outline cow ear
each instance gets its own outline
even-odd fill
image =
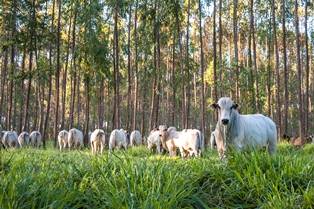
[[[233,104],[232,108],[234,109],[238,109],[238,104],[234,103],[236,104]]]
[[[211,106],[214,110],[215,109],[219,108],[219,105],[216,103],[212,103],[214,104],[211,104]]]

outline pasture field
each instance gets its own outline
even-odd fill
[[[245,153],[230,153],[228,160],[223,162],[219,160],[216,151],[207,150],[202,158],[185,160],[178,158],[171,158],[165,155],[159,155],[153,154],[144,147],[133,148],[126,151],[118,151],[113,154],[109,155],[107,151],[102,156],[94,156],[90,154],[90,150],[60,152],[59,150],[51,148],[45,150],[31,148],[12,150],[0,150],[0,209],[7,209],[23,208],[27,209],[36,208],[147,208],[276,208],[314,208],[314,144],[307,145],[302,149],[296,149],[287,144],[280,144],[276,155],[271,157],[264,151]]]

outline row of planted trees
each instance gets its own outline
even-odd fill
[[[85,133],[98,126],[110,130],[117,127],[129,129],[138,129],[145,133],[156,125],[163,123],[181,128],[197,127],[207,133],[215,126],[215,115],[208,105],[222,96],[232,96],[240,105],[240,112],[245,113],[260,112],[273,117],[278,125],[279,134],[307,135],[313,127],[313,96],[314,92],[313,53],[313,5],[309,2],[281,0],[230,1],[222,0],[205,1],[201,0],[168,0],[164,1],[132,0],[124,1],[104,0],[3,0],[0,8],[1,14],[0,24],[1,44],[0,111],[2,129],[29,130],[39,130],[44,133],[44,138],[55,138],[59,130],[74,127],[82,128]]]

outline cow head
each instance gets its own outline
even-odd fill
[[[218,111],[218,122],[226,126],[228,125],[231,119],[233,112],[238,109],[238,105],[232,101],[229,97],[223,97],[219,99],[218,103],[215,103],[211,105],[212,107]]]

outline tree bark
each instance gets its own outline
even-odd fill
[[[240,100],[239,99],[239,76],[238,51],[238,31],[237,14],[238,0],[233,0],[233,33],[234,51],[234,62],[236,74],[236,101]]]
[[[56,96],[55,111],[54,132],[54,147],[58,146],[57,145],[57,138],[59,127],[58,128],[59,122],[59,101],[60,89],[59,82],[60,82],[59,78],[61,69],[60,56],[60,51],[61,27],[61,0],[59,0],[57,1],[58,5],[58,10],[57,29],[57,44],[56,42],[57,48],[57,60],[55,76],[55,87],[56,93],[55,98]]]
[[[306,74],[305,79],[305,99],[304,118],[304,135],[306,136],[308,135],[309,119],[309,78],[309,68],[310,70],[309,61],[309,57],[308,30],[308,7],[309,2],[306,0],[305,3],[304,9],[305,13],[304,27],[305,31],[304,33],[305,39],[305,56],[306,60],[305,67]]]
[[[135,62],[134,81],[134,94],[133,103],[132,128],[134,130],[136,130],[136,118],[138,98],[138,35],[137,28],[138,10],[138,0],[136,0],[135,12],[134,23],[134,28],[135,54],[134,53],[135,58]]]
[[[251,105],[253,112],[256,112],[257,107],[256,102],[256,98],[254,84],[254,77],[253,66],[252,51],[255,51],[253,50],[252,49],[252,43],[254,35],[254,10],[253,12],[254,6],[254,0],[250,0],[250,27],[248,47],[249,51],[249,64],[250,72],[249,81],[249,85],[251,92]],[[254,71],[256,71],[256,59],[254,59]],[[256,58],[254,55],[253,56]]]
[[[114,128],[119,128],[120,126],[120,112],[119,108],[120,104],[119,99],[119,51],[118,46],[119,48],[118,31],[118,13],[119,7],[118,2],[116,2],[114,10]]]
[[[132,74],[131,69],[131,28],[132,10],[132,6],[130,3],[129,8],[129,14],[128,31],[128,42],[127,46],[128,56],[128,64],[127,62],[128,70],[128,88],[127,105],[127,130],[130,130],[131,126],[130,128],[131,108],[131,101],[132,83],[131,78]]]
[[[283,33],[282,38],[283,38],[282,42],[283,46],[283,55],[284,73],[284,111],[283,128],[283,132],[284,134],[288,134],[288,118],[289,100],[289,94],[288,87],[289,77],[289,73],[287,65],[287,56],[286,37],[286,29],[285,22],[286,24],[286,19],[285,14],[286,16],[285,7],[286,9],[285,0],[282,0],[282,29]]]
[[[204,135],[205,135],[205,116],[205,101],[204,82],[204,61],[203,44],[202,25],[202,9],[201,0],[199,0],[199,26],[200,44],[200,60],[201,66],[200,64],[201,70],[201,103],[200,101],[201,107],[201,113],[200,117],[201,121],[201,130]],[[219,43],[220,47],[220,54],[221,52],[221,43]],[[221,58],[221,53],[220,55],[220,60]],[[221,24],[221,23],[222,22],[218,23]],[[218,35],[221,36],[221,34]],[[219,26],[221,27],[221,25]],[[219,29],[221,30],[221,28]],[[221,0],[220,1],[221,3]],[[221,19],[220,20],[221,22]],[[221,37],[220,38],[221,40]],[[221,65],[221,62],[220,63]],[[220,69],[221,71],[221,68]]]
[[[213,74],[214,84],[213,89],[214,87],[214,101],[218,102],[217,101],[218,99],[217,84],[217,61],[216,56],[217,58],[216,41],[216,0],[213,0]]]
[[[188,0],[187,17],[186,39],[186,60],[185,73],[187,81],[185,87],[185,119],[184,128],[188,128],[189,127],[190,113],[190,102],[191,92],[190,85],[191,77],[190,72],[189,53],[189,39],[190,21],[190,4],[191,4],[190,0]]]
[[[304,123],[303,116],[303,108],[302,89],[302,75],[301,68],[300,41],[299,26],[298,7],[298,0],[295,0],[295,6],[294,10],[295,20],[295,27],[296,41],[296,45],[297,65],[297,71],[298,79],[297,86],[298,90],[299,110],[299,135],[301,140],[301,144],[305,142],[304,137],[304,126],[303,121]]]

